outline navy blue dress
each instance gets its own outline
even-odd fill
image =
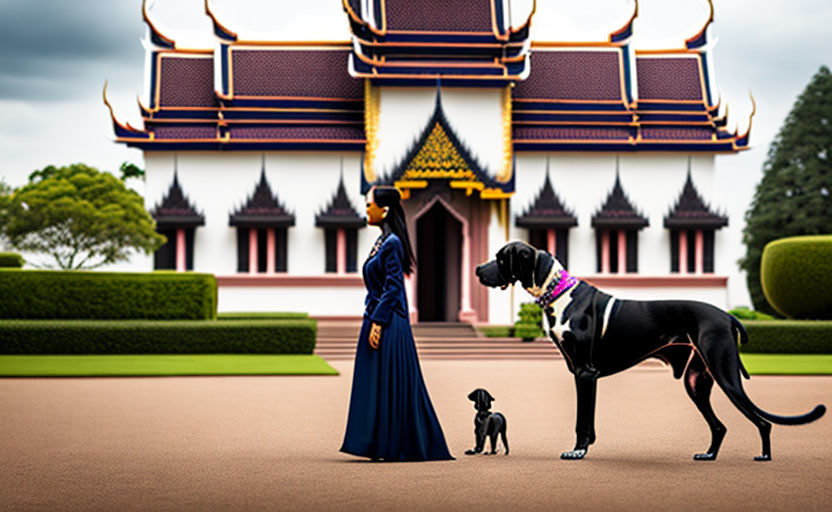
[[[453,460],[448,450],[445,439],[424,383],[409,321],[402,266],[404,254],[400,239],[394,234],[388,234],[378,249],[372,252],[363,267],[364,281],[368,291],[365,302],[365,311],[357,347],[350,403],[346,431],[341,451],[354,455],[389,461]],[[373,322],[383,326],[378,350],[370,348],[368,337]]]

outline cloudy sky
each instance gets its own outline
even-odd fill
[[[143,165],[141,152],[114,144],[108,113],[101,100],[102,84],[109,79],[109,96],[120,118],[141,126],[135,99],[142,89],[145,27],[141,15],[141,0],[0,0],[0,178],[13,185],[22,184],[32,169],[81,161],[103,169],[114,170],[125,160]],[[753,149],[743,154],[717,157],[717,168],[723,182],[736,187],[739,209],[724,204],[733,218],[741,217],[760,175],[767,148],[800,91],[821,65],[832,65],[832,38],[828,37],[832,19],[832,4],[825,0],[714,0],[716,11],[712,34],[718,40],[714,52],[717,85],[725,104],[730,104],[730,127],[737,123],[743,132],[750,109],[749,90],[753,92],[758,107],[751,138]],[[284,39],[348,39],[348,26],[338,0],[214,0],[215,10],[228,25],[243,35]],[[632,11],[632,0],[539,0],[533,24],[534,40],[600,40],[623,23]],[[677,47],[701,27],[708,14],[707,0],[641,0],[635,47]],[[210,25],[203,12],[203,0],[157,0],[150,13],[167,34],[191,46],[212,46]],[[526,17],[532,0],[513,0],[512,10],[514,23]]]

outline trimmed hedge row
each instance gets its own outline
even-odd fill
[[[11,252],[0,252],[0,268],[21,268],[24,263],[24,259],[20,254]]]
[[[226,312],[224,313],[218,313],[217,318],[219,320],[280,320],[301,319],[308,318],[308,313],[298,312]]]
[[[740,346],[740,351],[746,353],[821,354],[832,354],[832,321],[817,321],[775,320],[751,321],[747,320],[742,322],[749,336],[749,343]]]
[[[130,320],[126,321],[68,320],[14,320],[0,321],[0,354],[208,354],[223,353],[266,354],[313,354],[316,342],[317,324],[313,319],[304,320],[206,321],[168,321]]]
[[[0,269],[0,319],[121,319],[196,320],[216,318],[217,284],[215,276],[210,274],[166,272],[138,273],[125,273],[73,271],[13,270]]]

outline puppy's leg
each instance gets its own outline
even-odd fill
[[[694,455],[694,460],[715,460],[727,430],[723,423],[718,420],[711,406],[710,396],[714,381],[708,372],[700,356],[693,350],[684,379],[686,391],[704,417],[710,428],[712,436],[711,444],[706,453],[701,453]]]
[[[595,442],[594,420],[598,372],[595,368],[580,367],[575,370],[575,379],[577,394],[577,401],[576,444],[574,450],[561,453],[561,459],[572,460],[582,459],[586,455],[589,445]]]
[[[496,454],[497,441],[498,433],[496,429],[494,429],[490,436],[491,450],[490,454]]]
[[[504,421],[502,425],[502,427],[500,431],[501,436],[505,449],[505,455],[509,455],[509,446],[507,440],[507,435],[506,431],[507,429],[507,425],[505,421]]]
[[[475,447],[472,449],[464,451],[466,455],[472,455],[476,454],[481,453],[484,447],[485,441],[485,435],[484,431],[482,427],[478,422],[477,418],[475,418]]]

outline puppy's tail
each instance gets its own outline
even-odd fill
[[[800,425],[812,422],[823,416],[826,410],[825,406],[821,404],[816,406],[813,410],[805,414],[796,416],[782,416],[773,414],[762,410],[755,406],[757,413],[762,417],[776,424],[785,425]]]
[[[744,327],[734,316],[729,314],[733,327],[736,333],[737,339],[737,344],[743,345],[748,343],[748,336],[746,331]],[[740,369],[742,374],[745,379],[750,379],[750,375],[740,359]]]

